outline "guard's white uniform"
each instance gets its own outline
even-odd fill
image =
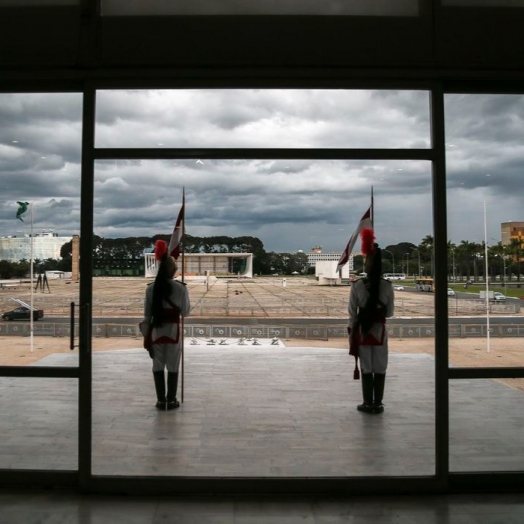
[[[164,322],[161,327],[154,327],[152,332],[153,350],[153,372],[158,371],[162,371],[167,366],[168,372],[178,372],[181,350],[181,343],[179,339],[184,335],[180,333],[180,326],[179,322]],[[190,303],[187,289],[185,285],[175,280],[170,280],[170,284],[172,289],[170,297],[172,303],[180,309],[180,316],[185,317],[189,314],[190,308]],[[154,284],[147,286],[144,305],[144,318],[140,324],[141,333],[146,337],[152,312],[153,294]],[[167,317],[173,309],[168,302],[164,301],[163,306]]]
[[[385,321],[379,321],[374,323],[369,333],[374,338],[382,343],[375,345],[359,345],[359,356],[362,373],[376,373],[385,374],[388,361],[388,339]],[[356,320],[359,309],[365,306],[369,297],[365,279],[361,279],[353,283],[351,288],[348,308],[349,318],[349,328],[352,330]],[[384,308],[381,313],[386,317],[391,317],[394,312],[394,296],[393,287],[390,281],[381,279],[379,293],[379,301],[383,304]]]

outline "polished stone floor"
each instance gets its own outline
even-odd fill
[[[83,495],[64,490],[0,490],[0,523],[7,524],[160,524],[164,523],[205,524],[260,524],[265,523],[288,524],[521,524],[524,520],[524,497],[520,494],[444,495],[424,496],[378,496],[335,498],[325,497],[224,497],[160,497]]]
[[[100,352],[93,354],[93,475],[287,476],[344,476],[433,475],[435,462],[434,387],[434,360],[428,355],[391,354],[385,396],[386,411],[381,415],[364,415],[354,408],[360,400],[360,383],[352,380],[353,361],[344,350],[324,348],[287,348],[263,344],[259,346],[186,346],[184,390],[184,404],[177,411],[161,412],[154,409],[154,390],[148,355],[140,349]],[[2,422],[0,429],[0,469],[77,469],[77,383],[75,379],[3,378],[0,387]],[[492,380],[461,380],[450,383],[450,471],[524,471],[524,411],[519,409],[524,393]],[[39,365],[71,365],[75,356],[57,353],[39,361]]]

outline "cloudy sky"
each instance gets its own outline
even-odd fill
[[[185,186],[187,233],[199,236],[259,236],[267,251],[309,251],[312,246],[321,245],[325,251],[341,251],[369,202],[372,185],[375,199],[375,224],[378,241],[383,246],[405,241],[417,244],[432,231],[430,164],[418,161],[260,160],[203,160],[196,157],[189,160],[113,160],[96,162],[95,203],[95,234],[105,237],[144,236],[171,232]],[[263,90],[182,90],[174,91],[101,91],[97,100],[96,146],[100,147],[287,148],[311,149],[365,147],[396,148],[427,148],[430,144],[428,92],[421,91]],[[0,236],[28,234],[30,226],[15,219],[17,200],[33,201],[35,233],[48,228],[62,236],[79,232],[81,125],[81,97],[77,94],[0,94]],[[524,220],[520,171],[524,166],[524,97],[513,95],[447,95],[446,106],[449,238],[456,243],[465,240],[481,242],[484,238],[484,200],[488,219],[488,245],[500,241],[500,222]]]

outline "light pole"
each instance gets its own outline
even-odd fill
[[[406,253],[404,254],[406,257],[406,273],[409,277],[409,257],[410,253]]]
[[[420,276],[421,271],[420,262],[420,253],[418,249],[419,248],[412,248],[412,249],[411,253],[416,250],[417,251],[418,259],[418,265],[417,276],[421,277]]]
[[[506,250],[504,245],[503,250],[503,270],[504,288],[504,292],[505,296],[507,294],[506,281],[506,266],[505,262],[506,256]]]
[[[396,272],[395,271],[395,269],[394,256],[392,252],[386,249],[382,249],[382,251],[388,252],[391,255],[392,259],[392,273]]]

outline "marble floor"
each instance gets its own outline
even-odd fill
[[[0,523],[7,524],[161,524],[165,523],[204,524],[260,524],[265,523],[288,524],[458,524],[521,524],[524,520],[524,497],[520,494],[508,494],[408,496],[377,496],[340,498],[311,496],[307,498],[283,496],[233,497],[216,496],[167,497],[83,495],[67,490],[0,490]]]
[[[360,383],[352,379],[353,361],[344,350],[325,348],[287,348],[264,344],[257,346],[186,346],[184,381],[184,402],[178,411],[160,412],[153,408],[155,400],[150,360],[145,350],[100,351],[93,355],[93,475],[249,476],[290,477],[433,475],[435,466],[434,383],[434,360],[426,354],[390,354],[385,397],[386,411],[381,415],[366,415],[354,409],[361,398]],[[0,469],[40,469],[63,470],[78,469],[78,403],[77,380],[3,377],[0,386],[2,421],[0,428]],[[524,471],[524,412],[519,408],[524,393],[493,380],[459,380],[450,383],[450,471]],[[74,355],[54,354],[39,361],[39,365],[72,365]]]

